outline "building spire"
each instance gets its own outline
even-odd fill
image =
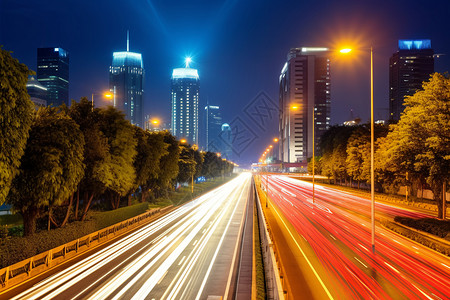
[[[129,30],[127,30],[127,52],[129,52]]]

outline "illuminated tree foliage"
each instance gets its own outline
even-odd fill
[[[17,59],[12,58],[11,53],[0,48],[0,205],[4,203],[10,189],[11,182],[17,174],[21,158],[23,154],[32,120],[33,106],[26,89],[27,76],[32,73],[24,64],[19,63]]]
[[[380,150],[380,155],[385,159],[380,168],[400,175],[408,171],[417,176],[423,176],[433,192],[434,198],[438,207],[438,217],[442,218],[444,210],[442,198],[443,194],[443,185],[449,181],[450,165],[450,78],[446,75],[436,73],[431,76],[429,81],[423,83],[423,90],[417,92],[412,96],[405,98],[405,109],[398,124],[391,125],[391,129]]]
[[[24,235],[34,234],[36,225],[36,219],[47,207],[49,211],[49,222],[50,222],[52,207],[59,205],[68,199],[74,192],[84,173],[83,155],[84,149],[84,139],[78,125],[63,112],[58,111],[58,108],[41,108],[38,112],[31,128],[29,137],[21,163],[19,173],[14,179],[7,201],[12,204],[14,209],[20,212],[24,220]]]

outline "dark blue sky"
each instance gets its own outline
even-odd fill
[[[148,1],[144,0],[122,1],[113,0],[87,1],[60,1],[0,0],[0,44],[7,50],[14,51],[13,55],[32,69],[36,70],[36,47],[59,46],[70,51],[70,98],[77,99],[108,88],[108,69],[112,59],[112,52],[126,50],[126,29],[130,30],[130,50],[143,54],[145,72],[145,112],[168,121],[170,113],[170,76],[173,68],[182,66],[185,55],[192,55],[194,62],[191,66],[198,69],[201,81],[201,106],[208,102],[222,106],[224,121],[233,122],[237,117],[254,130],[254,139],[244,150],[240,150],[238,160],[242,162],[256,159],[277,132],[276,120],[269,121],[264,128],[257,128],[241,111],[263,90],[277,103],[278,77],[290,47],[313,46],[338,47],[344,44],[359,48],[374,46],[375,64],[375,117],[382,118],[387,117],[388,99],[388,57],[397,50],[397,39],[430,38],[435,52],[448,54],[436,60],[436,71],[442,72],[450,70],[450,40],[449,36],[450,0],[424,1],[403,0],[315,1]],[[332,107],[331,120],[333,124],[340,123],[349,118],[350,108],[365,121],[369,118],[369,54],[361,51],[347,57],[332,57]]]

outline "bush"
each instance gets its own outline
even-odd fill
[[[410,227],[435,235],[439,237],[444,238],[449,234],[450,230],[450,220],[440,220],[432,218],[427,218],[417,219],[406,217],[401,217],[397,216],[393,220],[404,225]]]

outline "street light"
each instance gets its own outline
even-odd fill
[[[374,185],[374,97],[373,62],[373,47],[370,47],[370,74],[371,96],[371,152],[370,156],[371,162],[371,173],[370,171],[371,177],[371,225],[372,233],[371,237],[372,247],[372,252],[375,253],[375,208]],[[340,53],[347,54],[353,50],[349,48],[339,50]]]
[[[94,108],[94,95],[98,96],[99,95],[103,96],[103,98],[108,99],[113,99],[114,95],[109,91],[105,91],[107,92],[99,93],[92,93],[91,97],[92,107],[92,112]]]

